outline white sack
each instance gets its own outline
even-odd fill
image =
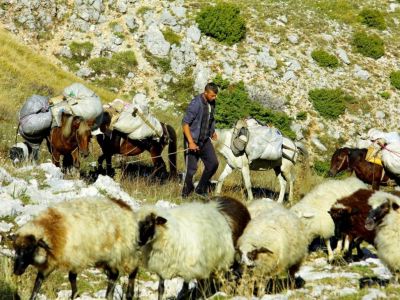
[[[30,138],[38,138],[43,137],[51,126],[52,118],[51,113],[49,110],[49,103],[47,97],[36,95],[34,95],[29,98],[25,102],[19,113],[19,131],[21,135],[26,136]]]
[[[400,137],[399,133],[395,132],[384,132],[379,130],[375,128],[373,128],[368,131],[368,138],[369,140],[374,141],[381,138],[385,140],[388,144],[396,143],[400,144]]]
[[[400,143],[388,143],[382,150],[382,161],[386,169],[387,169],[391,172],[396,175],[400,175]]]

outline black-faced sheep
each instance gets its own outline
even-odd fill
[[[298,215],[304,224],[305,228],[305,233],[309,240],[309,244],[314,239],[318,237],[324,238],[328,252],[328,260],[332,262],[334,255],[329,240],[335,233],[335,225],[329,213],[330,209],[338,199],[347,196],[360,189],[368,187],[365,184],[355,177],[351,177],[344,180],[329,180],[325,181],[313,189],[296,204],[290,209]]]
[[[276,202],[263,200],[257,200],[250,204],[249,208],[252,218],[238,242],[238,248],[240,252],[242,262],[249,266],[255,266],[257,273],[270,277],[289,271],[289,278],[294,280],[294,275],[308,251],[308,240],[304,232],[304,228],[303,224],[296,214]]]
[[[395,281],[398,282],[400,269],[400,234],[399,236],[400,228],[400,198],[393,195],[390,195],[383,204],[380,205],[372,204],[373,209],[369,213],[365,223],[366,228],[369,230],[375,230],[376,236],[374,241],[378,256],[384,264],[386,264],[395,276]]]
[[[139,245],[143,247],[143,263],[145,268],[157,274],[160,278],[158,299],[162,299],[164,288],[164,280],[176,277],[182,277],[185,282],[183,290],[187,289],[187,284],[191,279],[207,280],[211,274],[219,270],[226,271],[233,264],[235,251],[235,243],[242,233],[250,219],[247,209],[240,201],[227,197],[215,197],[208,203],[187,203],[171,209],[164,209],[152,207],[143,207],[139,213]]]
[[[57,269],[68,271],[72,290],[72,300],[77,294],[76,278],[78,272],[92,266],[103,267],[107,274],[109,281],[106,293],[107,298],[111,300],[119,272],[130,273],[127,295],[128,300],[133,298],[133,286],[138,264],[137,246],[138,226],[135,214],[128,205],[119,200],[114,200],[91,198],[83,198],[67,202],[63,202],[50,207],[19,229],[16,233],[14,243],[15,254],[14,274],[21,275],[30,264],[39,269],[30,300],[35,299],[43,282],[51,272]]]

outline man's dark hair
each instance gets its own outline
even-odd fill
[[[218,94],[218,86],[213,82],[209,82],[211,83],[207,83],[207,85],[205,87],[205,91],[210,90],[208,91],[212,91],[216,94]]]

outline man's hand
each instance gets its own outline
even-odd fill
[[[211,138],[213,138],[211,139],[215,141],[219,138],[218,137],[216,133],[215,131],[214,133],[213,133]]]
[[[195,152],[199,150],[199,149],[198,145],[194,142],[189,142],[188,145],[190,151],[194,151]]]

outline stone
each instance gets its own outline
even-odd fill
[[[264,51],[263,51],[259,53],[256,58],[258,63],[263,67],[266,67],[272,69],[276,69],[277,67],[277,61],[274,57],[270,56],[268,52]]]
[[[148,51],[152,54],[156,56],[167,56],[170,50],[170,43],[166,41],[162,33],[156,25],[152,25],[146,32],[144,38],[144,43]]]
[[[196,64],[196,55],[192,46],[190,42],[186,41],[183,41],[180,46],[174,45],[172,45],[171,50],[171,68],[173,72],[179,75],[183,74],[188,67]]]
[[[70,48],[68,46],[64,46],[59,50],[58,54],[61,56],[68,58],[72,58],[72,54]]]
[[[195,43],[198,43],[200,40],[201,36],[201,32],[198,28],[197,26],[193,25],[187,29],[186,36],[187,38]]]
[[[193,73],[195,78],[194,87],[195,92],[200,93],[204,91],[204,88],[205,86],[208,82],[210,78],[211,72],[209,68],[202,65],[203,64],[197,64],[195,68]]]
[[[177,23],[177,22],[174,16],[170,13],[168,9],[164,9],[160,17],[160,22],[165,25],[175,26]]]
[[[167,83],[171,82],[172,78],[173,77],[169,74],[165,74],[162,79],[163,81],[163,82]]]
[[[376,111],[375,116],[377,119],[381,119],[381,120],[385,119],[386,114],[382,111]]]
[[[281,38],[279,36],[275,35],[269,37],[269,42],[276,45],[280,43],[281,42]]]
[[[122,13],[126,13],[127,11],[127,1],[125,0],[118,0],[117,3],[116,8],[118,12]]]
[[[224,61],[223,63],[223,67],[224,73],[226,76],[231,77],[233,74],[234,70],[232,66],[228,63]]]
[[[348,57],[347,53],[344,49],[340,48],[336,50],[336,52],[341,61],[346,64],[350,64],[350,61]]]
[[[292,33],[288,35],[287,38],[288,39],[290,43],[294,44],[298,44],[299,42],[299,36],[297,34],[293,33]]]
[[[172,6],[172,8],[171,9],[173,13],[174,13],[176,17],[180,18],[184,18],[186,14],[186,8],[185,8],[181,6]]]
[[[94,71],[87,67],[82,66],[84,67],[82,67],[77,71],[76,75],[80,77],[89,77],[93,72]]]
[[[131,31],[137,29],[139,25],[138,25],[137,21],[133,15],[129,15],[125,16],[125,23],[129,30]]]
[[[296,140],[302,140],[304,137],[303,132],[303,128],[301,124],[292,123],[292,125],[290,127],[292,131],[296,134]]]
[[[281,16],[280,16],[276,19],[279,21],[283,23],[284,24],[286,24],[288,21],[287,16],[283,15]]]
[[[0,232],[9,232],[14,226],[13,224],[4,222],[5,221],[0,221]]]
[[[355,64],[354,71],[354,76],[363,80],[368,80],[370,76],[369,72],[365,70],[363,70],[360,66],[356,65]]]
[[[286,72],[285,73],[282,78],[285,82],[291,81],[295,81],[297,80],[297,76],[296,75],[293,71],[290,70]]]
[[[318,138],[317,136],[313,135],[312,134],[311,139],[312,143],[321,151],[326,152],[327,150],[326,146],[324,146]]]
[[[298,71],[301,70],[301,66],[298,60],[294,59],[290,60],[289,59],[288,66],[288,70],[294,71]]]

